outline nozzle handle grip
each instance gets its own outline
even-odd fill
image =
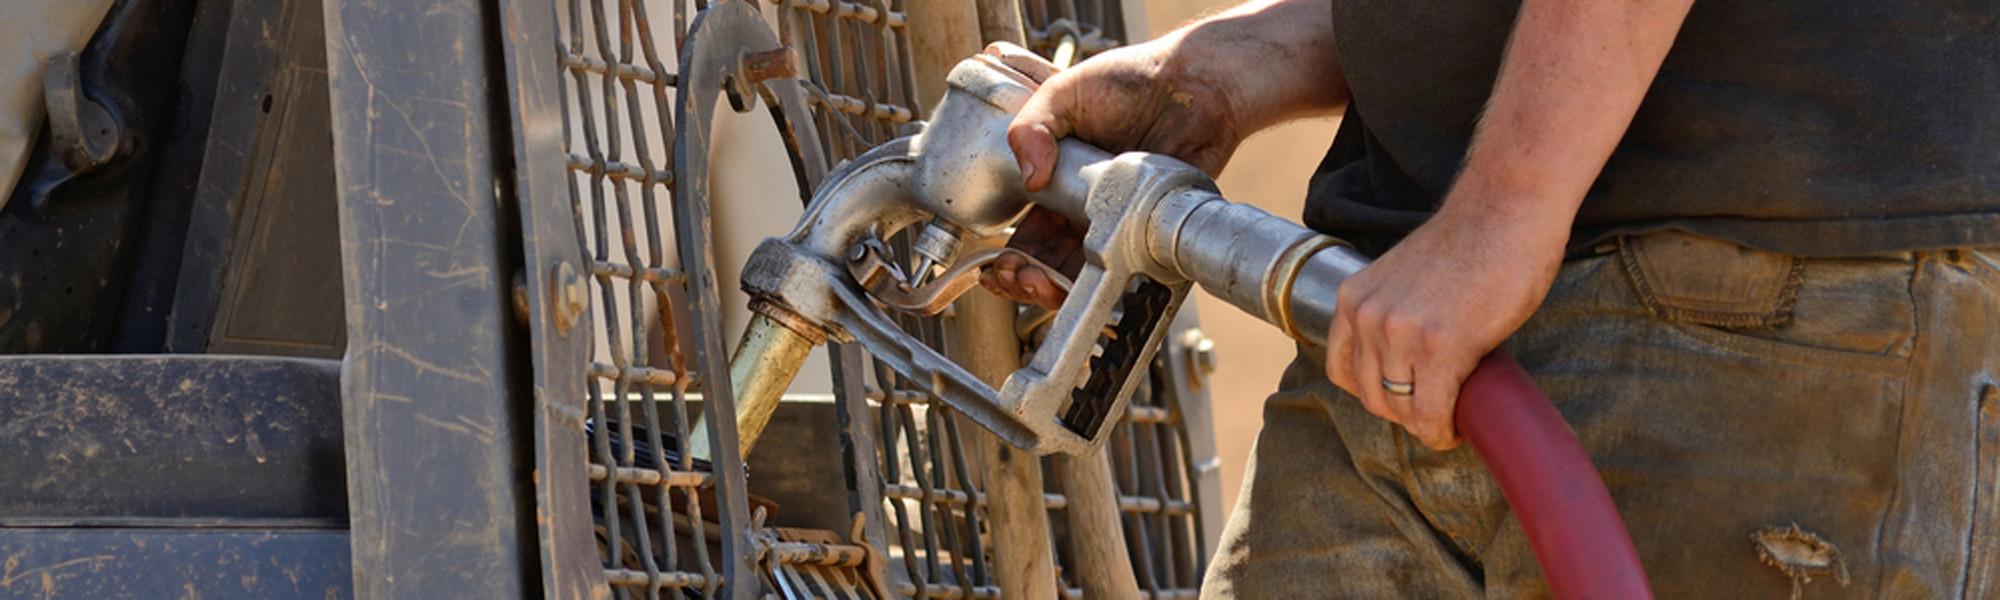
[[[1652,598],[1649,585],[1629,535],[1600,477],[1571,429],[1526,371],[1505,350],[1496,350],[1483,358],[1461,388],[1453,420],[1459,432],[1470,443],[1494,477],[1526,534],[1555,599],[1625,599]]]

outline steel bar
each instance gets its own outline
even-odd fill
[[[965,587],[949,584],[934,584],[922,590],[914,586],[905,584],[897,586],[897,593],[902,596],[910,598],[926,598],[935,600],[988,599],[996,599],[1001,597],[1002,591],[996,586],[976,586],[969,591]]]
[[[562,46],[552,3],[542,0],[503,0],[500,4],[505,31],[514,32],[503,48],[515,162],[513,190],[517,198],[525,267],[522,274],[529,307],[530,351],[535,383],[535,488],[543,597],[566,600],[587,597],[605,585],[602,562],[596,557],[587,478],[574,467],[588,461],[588,435],[584,430],[589,376],[574,367],[588,360],[590,337],[588,327],[560,327],[557,311],[562,310],[552,293],[559,283],[557,265],[585,263],[583,249],[568,189],[573,183],[569,165],[558,166],[555,160],[574,161],[565,148],[569,138],[568,98],[564,91],[563,57],[550,55],[548,48]]]
[[[636,164],[621,162],[594,162],[590,157],[577,154],[567,154],[568,167],[572,170],[591,175],[605,175],[614,180],[630,180],[659,181],[671,186],[675,175],[669,171],[651,170]]]
[[[1163,500],[1151,497],[1121,495],[1115,500],[1119,511],[1129,513],[1154,513],[1177,516],[1193,515],[1196,508],[1192,503],[1176,500]],[[981,505],[990,505],[995,502],[983,494],[976,496],[955,490],[934,490],[930,501],[955,506],[966,506],[976,498]],[[883,494],[885,498],[905,500],[918,500],[927,498],[923,490],[914,486],[899,484],[885,484]],[[1069,507],[1068,496],[1060,494],[1043,493],[1040,507],[1050,510],[1063,510]]]
[[[509,237],[514,207],[498,191],[516,185],[502,166],[514,157],[514,140],[493,130],[513,117],[490,112],[499,104],[492,76],[505,70],[488,46],[502,26],[482,4],[431,0],[386,4],[332,0],[323,4],[341,254],[349,346],[342,377],[354,590],[358,598],[523,597],[540,594],[535,575],[521,568],[537,561],[534,487],[526,478],[535,403],[522,384],[530,375],[511,350],[528,340],[512,323],[510,255],[518,250]],[[412,56],[424,57],[423,69],[412,70]]]
[[[675,140],[675,171],[685,173],[705,173],[710,121],[726,79],[736,73],[736,62],[746,45],[759,52],[778,46],[753,4],[723,1],[702,12],[691,26],[696,44],[681,53],[680,73],[686,81],[675,111],[682,128]],[[732,390],[724,382],[729,375],[719,319],[705,319],[695,327],[692,345],[699,372],[710,385],[704,389],[703,412],[711,434],[712,464],[724,465],[716,489],[717,497],[732,499],[717,508],[720,526],[726,531],[741,532],[750,526],[741,457],[737,436]],[[707,178],[683,177],[676,184],[675,223],[683,224],[676,239],[682,263],[701,266],[690,270],[687,296],[693,300],[695,309],[707,314],[719,314],[719,297],[711,238]],[[730,586],[729,597],[745,600],[758,595],[751,569],[755,550],[738,535],[723,537],[724,578],[744,584]],[[713,584],[705,592],[705,597],[717,597]]]
[[[784,564],[808,564],[852,567],[862,564],[866,559],[866,550],[858,546],[821,544],[802,542],[777,542],[770,545],[767,551],[771,560]]]
[[[878,549],[887,549],[889,545],[881,486],[870,484],[882,481],[882,458],[874,431],[869,425],[870,420],[868,395],[863,389],[864,368],[861,348],[851,344],[833,344],[829,349],[833,384],[841,409],[837,415],[847,465],[857,484],[848,490],[849,509],[862,521],[862,540]],[[903,577],[900,571],[893,573],[899,579],[891,581],[891,572],[883,560],[869,565],[871,579],[884,588],[877,591],[886,599],[888,588]]]
[[[665,573],[637,571],[622,569],[608,569],[605,574],[607,582],[616,586],[660,588],[699,588],[707,586],[707,581],[702,575],[689,573]]]
[[[662,73],[647,66],[626,63],[610,64],[600,57],[563,52],[561,58],[563,67],[596,75],[608,75],[615,78],[633,80],[640,83],[667,86],[678,86],[678,77],[672,73]]]
[[[589,481],[600,482],[609,478],[620,484],[632,484],[646,486],[657,486],[691,488],[697,488],[709,485],[713,479],[709,474],[694,472],[662,472],[658,470],[626,467],[617,467],[611,470],[600,464],[589,464],[586,469]]]

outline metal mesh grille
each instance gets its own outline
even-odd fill
[[[765,575],[769,588],[785,598],[826,598],[846,600],[881,600],[866,570],[870,549],[840,540],[837,535],[827,531],[772,528],[759,533],[768,548]]]
[[[559,0],[560,59],[567,72],[563,102],[570,196],[579,239],[584,245],[597,340],[589,364],[588,452],[593,512],[606,577],[616,597],[715,597],[720,584],[716,541],[723,535],[713,521],[712,469],[695,461],[689,446],[692,413],[687,395],[693,384],[677,339],[676,321],[691,318],[716,319],[713,306],[684,306],[686,277],[673,247],[678,224],[671,216],[673,174],[675,51],[685,40],[687,16],[677,1],[671,15],[648,15],[645,2],[610,0]]]
[[[1202,537],[1202,509],[1197,499],[1195,467],[1191,459],[1188,426],[1211,427],[1206,423],[1185,423],[1168,388],[1154,383],[1178,376],[1161,357],[1150,367],[1148,380],[1135,394],[1103,449],[1111,464],[1126,548],[1139,586],[1151,599],[1196,598],[1207,562],[1207,543]],[[1049,478],[1047,499],[1057,563],[1064,573],[1077,572],[1075,546],[1066,531],[1069,502],[1056,478]],[[1065,598],[1083,598],[1083,590],[1065,576]],[[1057,468],[1046,460],[1045,471]]]
[[[1151,386],[1134,395],[1126,414],[1105,446],[1114,471],[1114,482],[1120,494],[1118,502],[1128,546],[1140,586],[1153,598],[1196,598],[1205,561],[1202,544],[1183,423],[1158,386]],[[1153,382],[1177,375],[1165,367],[1165,360],[1156,360],[1150,373]]]
[[[641,0],[557,0],[571,206],[587,260],[596,342],[589,364],[589,478],[605,576],[617,597],[715,597],[724,582],[716,501],[743,502],[742,494],[727,489],[689,446],[696,420],[689,393],[700,389],[679,339],[693,322],[713,328],[721,313],[687,292],[688,274],[714,265],[681,263],[675,240],[706,224],[673,219],[676,139],[677,54],[687,43],[688,8],[700,11],[707,3],[655,2],[652,16]],[[854,484],[878,487],[880,501],[861,508],[881,533],[889,592],[910,598],[992,598],[1001,593],[987,564],[993,549],[973,446],[981,431],[874,359],[847,366],[868,388],[864,398],[841,398],[865,415],[869,451],[856,453],[852,460],[873,462]],[[768,0],[781,43],[794,49],[800,62],[800,81],[816,134],[792,141],[794,159],[830,166],[893,138],[922,113],[914,90],[904,1]],[[1127,544],[1141,586],[1157,597],[1192,597],[1204,559],[1184,432],[1170,398],[1142,393],[1108,445]],[[1113,47],[1124,34],[1117,1],[1032,0],[1024,8],[1032,44],[1045,53],[1069,52],[1078,58]],[[773,588],[853,589],[838,565],[778,560],[764,576]],[[906,319],[905,328],[927,344],[943,348],[947,329],[938,319]],[[1059,514],[1053,519],[1059,563],[1069,559]],[[1052,514],[1064,510],[1066,499],[1054,488],[1047,497]],[[911,256],[903,242],[892,240],[901,256]]]
[[[986,434],[967,423],[879,361],[866,360],[868,390],[865,399],[842,399],[867,402],[877,446],[872,453],[879,472],[892,592],[911,598],[993,598],[1000,594],[986,563],[988,553],[978,475],[968,461],[969,436]],[[827,162],[846,160],[901,133],[903,125],[921,116],[914,90],[904,1],[859,3],[818,0],[772,0],[778,7],[779,41],[796,49],[803,61],[802,77]],[[905,329],[930,346],[943,348],[945,329],[939,319],[904,319]],[[911,255],[901,240],[891,240],[902,257]]]
[[[779,43],[796,49],[804,65],[800,73],[822,145],[822,155],[832,164],[852,157],[869,148],[896,137],[902,125],[920,117],[908,53],[909,35],[903,0],[856,3],[836,0],[769,0],[778,7]]]
[[[889,507],[889,521],[896,527],[891,535],[890,566],[898,594],[913,598],[997,598],[1000,592],[987,568],[981,516],[985,502],[966,459],[966,440],[961,433],[960,421],[946,406],[931,403],[925,395],[898,388],[876,407],[879,417],[878,438],[883,444],[883,495]],[[874,367],[879,385],[895,377],[880,375],[889,369],[878,361]]]

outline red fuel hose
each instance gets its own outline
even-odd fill
[[[1501,488],[1526,535],[1555,599],[1632,599],[1653,597],[1630,538],[1604,485],[1575,435],[1550,401],[1518,363],[1504,351],[1497,350],[1483,358],[1461,388],[1454,420],[1459,433],[1474,447]]]

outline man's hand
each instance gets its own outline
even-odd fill
[[[1084,260],[1081,244],[1085,229],[1054,212],[1034,207],[1018,225],[1007,246],[1027,253],[1073,280],[1081,270]],[[1050,310],[1057,310],[1066,297],[1066,292],[1051,280],[1052,275],[1013,254],[1004,254],[981,273],[981,285],[998,295],[1020,303],[1037,305]]]
[[[1339,288],[1334,323],[1329,333],[1326,372],[1331,381],[1359,397],[1366,411],[1402,426],[1429,448],[1450,449],[1461,442],[1452,424],[1458,389],[1480,359],[1526,321],[1545,297],[1560,264],[1569,223],[1515,222],[1507,217],[1454,208],[1473,206],[1464,203],[1446,208],[1365,269],[1348,278]],[[1385,382],[1411,383],[1410,394],[1390,393]]]
[[[1453,421],[1458,389],[1480,359],[1520,326],[1540,303],[1554,278],[1575,216],[1583,198],[1627,128],[1690,7],[1693,0],[1525,0],[1492,96],[1476,131],[1465,163],[1437,214],[1373,264],[1342,283],[1329,336],[1327,374],[1337,384],[1360,397],[1369,412],[1399,424],[1432,449],[1448,449],[1460,443]]]
[[[1187,78],[1171,57],[1178,51],[1167,37],[1155,42],[1113,50],[1048,77],[1009,127],[1008,137],[1030,192],[1047,186],[1056,161],[1058,139],[1072,135],[1111,151],[1142,150],[1178,156],[1214,176],[1240,141],[1220,90]],[[1082,266],[1081,238],[1085,229],[1052,212],[1035,207],[1018,226],[1008,245],[1027,253],[1073,278]],[[1054,310],[1062,303],[1066,294],[1052,283],[1050,275],[1013,256],[1003,256],[982,274],[981,284],[1001,297]]]
[[[1184,58],[1179,36],[1170,36],[1147,43],[1108,51],[1050,77],[1016,116],[1008,130],[1008,140],[1015,153],[1028,191],[1038,191],[1047,185],[1056,161],[1058,139],[1073,136],[1112,152],[1139,150],[1172,155],[1212,175],[1218,173],[1243,137],[1235,125],[1238,116],[1230,107],[1231,82],[1190,67]]]
[[[1172,155],[1215,177],[1242,141],[1254,131],[1286,120],[1331,111],[1346,103],[1346,88],[1332,45],[1329,0],[1265,0],[1245,5],[1175,31],[1150,42],[1109,51],[1049,77],[1013,121],[1007,134],[1029,191],[1045,188],[1055,167],[1058,139],[1072,136],[1112,152],[1143,151]],[[1022,223],[1008,244],[1058,268],[1081,267],[1080,227],[1037,208]],[[1002,258],[981,279],[994,294],[1055,309],[1064,298],[1044,274],[1016,259]]]

